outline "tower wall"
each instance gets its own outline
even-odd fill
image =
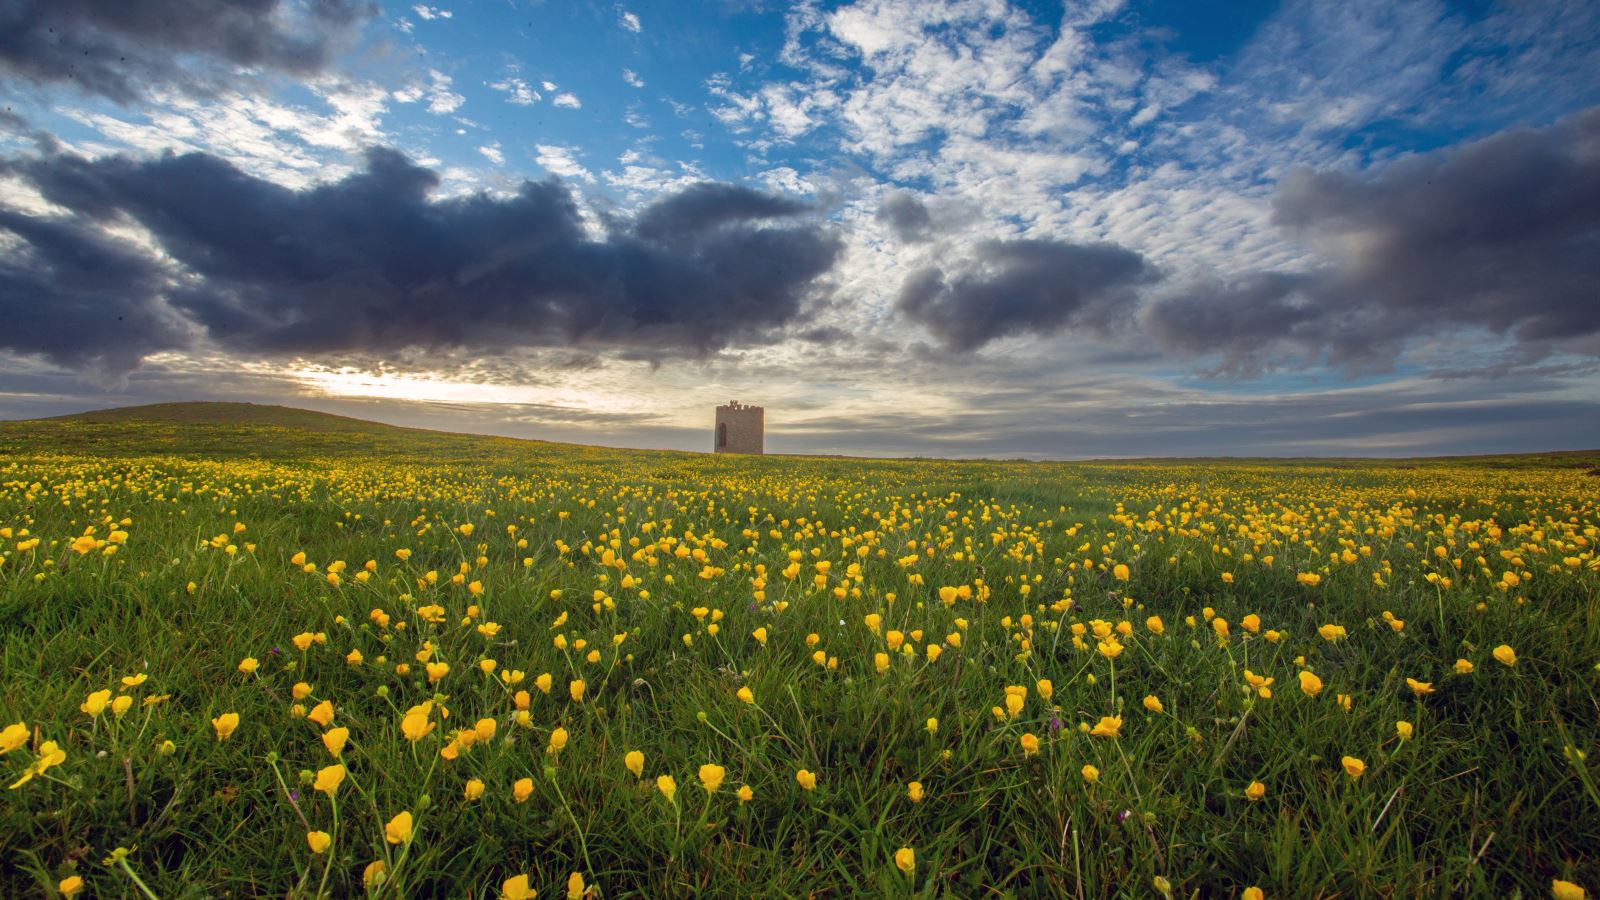
[[[713,439],[713,451],[719,453],[733,453],[764,454],[764,408],[757,406],[742,405],[735,400],[726,405],[717,406]]]

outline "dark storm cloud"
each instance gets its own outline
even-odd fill
[[[1306,275],[1255,274],[1233,282],[1195,285],[1154,303],[1147,324],[1167,345],[1198,353],[1222,353],[1226,369],[1256,369],[1285,351],[1348,366],[1391,362],[1407,339],[1472,326],[1511,336],[1523,356],[1538,357],[1564,343],[1570,348],[1600,333],[1600,109],[1592,109],[1548,128],[1507,132],[1453,150],[1401,160],[1369,180],[1341,173],[1298,171],[1284,178],[1274,202],[1274,221],[1321,252],[1326,266]]]
[[[1136,288],[1160,276],[1138,253],[1110,244],[1079,244],[1042,240],[990,240],[977,245],[975,257],[952,274],[932,265],[905,278],[896,303],[897,310],[932,333],[948,350],[973,350],[997,338],[1021,334],[1047,334],[1069,327],[1102,332],[1132,313]]]
[[[99,363],[112,368],[177,343],[186,328],[201,329],[222,348],[258,353],[388,352],[408,348],[499,348],[582,345],[651,355],[703,354],[737,342],[760,341],[798,317],[809,293],[838,257],[841,243],[828,228],[800,215],[805,207],[790,200],[725,185],[696,185],[644,207],[634,224],[599,240],[586,234],[575,200],[560,181],[527,182],[510,198],[483,194],[434,200],[439,177],[390,149],[370,150],[365,169],[336,182],[297,192],[243,173],[222,160],[200,153],[147,159],[50,155],[9,163],[6,169],[73,214],[69,220],[10,214],[3,224],[23,245],[0,269],[0,321],[30,320],[31,327],[0,332],[0,346],[75,365],[96,347],[118,349]],[[176,265],[155,263],[109,239],[103,228],[127,219],[142,225]],[[113,326],[114,314],[138,326]]]
[[[8,231],[23,243],[23,249],[0,254],[0,348],[42,354],[61,365],[102,375],[115,375],[134,366],[143,354],[181,346],[188,338],[180,323],[162,308],[159,296],[168,279],[158,263],[94,232],[66,223],[22,215],[0,206],[0,235]]]
[[[652,204],[637,217],[634,229],[641,238],[662,243],[687,243],[722,226],[797,215],[808,210],[806,205],[795,200],[731,184],[701,182]]]
[[[322,70],[355,25],[376,14],[377,5],[366,0],[0,0],[0,83],[21,79],[36,84],[67,83],[125,104],[139,99],[149,87],[160,85],[198,91],[237,68],[270,69],[303,76]]]
[[[884,197],[875,216],[876,220],[888,225],[900,242],[915,243],[931,239],[934,229],[933,219],[926,205],[913,193],[897,190]]]

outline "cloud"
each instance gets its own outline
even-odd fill
[[[536,146],[536,162],[547,171],[556,176],[581,179],[590,182],[594,181],[593,175],[573,157],[577,150],[561,146],[540,144]]]
[[[412,8],[417,17],[425,21],[437,19],[449,19],[453,17],[453,13],[449,10],[436,7],[432,7],[424,4],[416,4]]]
[[[541,99],[540,94],[536,91],[523,79],[515,77],[508,77],[498,81],[487,84],[490,88],[507,94],[506,101],[514,105],[529,106]]]
[[[913,193],[906,191],[893,191],[882,200],[876,215],[876,220],[888,225],[901,242],[914,243],[928,240],[933,233],[933,221],[925,204]]]
[[[450,76],[437,70],[430,70],[430,84],[426,95],[428,100],[427,111],[436,115],[448,115],[459,109],[465,102],[464,96],[450,90],[453,80]]]
[[[582,104],[578,97],[574,94],[569,92],[556,95],[552,101],[555,106],[559,107],[575,109],[581,108]]]
[[[642,29],[641,23],[639,18],[635,13],[625,11],[620,13],[619,24],[627,30],[636,33],[640,33]]]
[[[140,0],[136,2],[103,2],[99,0],[11,0],[0,7],[0,83],[22,81],[37,85],[68,84],[123,104],[134,104],[157,86],[206,95],[235,81],[239,69],[268,69],[306,78],[328,68],[336,52],[351,39],[357,27],[377,14],[377,5],[367,0],[320,0],[310,3],[270,0],[236,3],[213,0]]]
[[[504,162],[504,154],[498,142],[492,144],[478,147],[478,151],[495,165],[502,165]]]
[[[6,326],[0,330],[0,348],[43,356],[64,367],[81,370],[98,377],[114,377],[133,368],[144,354],[182,347],[190,339],[179,318],[166,311],[161,298],[171,286],[171,276],[160,262],[104,233],[43,216],[26,215],[0,207],[0,235],[12,235],[18,243],[0,255],[0,310]]]
[[[1169,346],[1194,353],[1221,355],[1224,370],[1256,371],[1290,355],[1354,368],[1390,364],[1411,338],[1465,329],[1480,329],[1506,336],[1523,357],[1536,358],[1561,349],[1600,354],[1600,165],[1600,108],[1594,108],[1542,129],[1517,129],[1444,151],[1400,159],[1369,178],[1331,171],[1295,170],[1282,181],[1273,202],[1273,221],[1317,252],[1323,265],[1298,273],[1257,272],[1230,279],[1198,282],[1155,302],[1145,318],[1152,331]]]
[[[372,149],[362,170],[336,181],[297,191],[246,174],[201,152],[148,159],[46,155],[6,162],[5,169],[70,215],[28,215],[4,209],[0,232],[15,245],[0,264],[0,348],[116,374],[159,350],[209,345],[239,354],[306,355],[462,348],[586,347],[650,357],[714,352],[731,345],[761,342],[798,318],[841,252],[837,237],[796,202],[726,185],[701,185],[660,198],[602,238],[590,236],[577,203],[561,181],[526,182],[511,196],[472,195],[434,199],[441,177],[390,149]],[[116,236],[131,226],[142,231],[142,243]]]
[[[977,245],[974,257],[949,274],[936,265],[921,269],[906,277],[896,302],[897,311],[931,331],[949,350],[968,351],[1005,336],[1047,335],[1069,327],[1103,333],[1133,313],[1137,301],[1135,288],[1160,276],[1138,253],[1111,244],[1081,244],[1037,239],[1031,240],[988,240]]]
[[[796,216],[809,209],[806,204],[784,197],[726,183],[703,182],[688,187],[647,207],[637,218],[635,230],[643,238],[664,244],[692,242],[723,227],[763,220]]]
[[[637,73],[625,67],[622,71],[622,76],[624,81],[631,86],[637,88],[643,88],[646,83]]]

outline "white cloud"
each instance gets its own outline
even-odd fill
[[[549,92],[553,92],[557,90],[557,85],[553,82],[546,80],[541,85],[544,91]]]
[[[573,158],[578,149],[557,145],[549,145],[542,144],[536,145],[537,155],[536,160],[539,165],[552,174],[564,177],[575,177],[592,183],[595,179],[589,171]]]
[[[529,106],[541,100],[541,95],[522,79],[517,77],[508,77],[498,81],[487,84],[490,88],[507,94],[507,102],[516,105]]]
[[[552,101],[555,106],[559,107],[575,109],[581,108],[581,102],[575,94],[569,92],[558,94]]]
[[[638,16],[631,12],[624,11],[620,15],[620,25],[624,28],[632,32],[637,33],[641,32],[642,28],[640,20]]]
[[[465,97],[450,90],[453,78],[437,70],[430,70],[430,84],[427,90],[428,112],[437,115],[447,115],[459,109],[465,102]]]
[[[411,7],[419,19],[426,21],[437,19],[449,19],[453,17],[453,13],[449,10],[444,9],[437,7],[433,7],[423,4],[417,4]]]
[[[622,71],[622,76],[624,81],[631,86],[637,88],[643,88],[646,82],[632,70],[625,68]]]
[[[478,147],[479,152],[497,166],[504,164],[504,155],[498,142],[492,144]]]

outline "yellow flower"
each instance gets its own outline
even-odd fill
[[[370,887],[383,881],[385,877],[387,866],[383,860],[374,860],[364,868],[362,876],[363,886]]]
[[[328,730],[322,737],[322,742],[330,755],[336,758],[340,757],[349,736],[349,729],[342,727],[338,727]]]
[[[1264,796],[1266,792],[1266,786],[1261,782],[1257,781],[1253,781],[1244,789],[1244,795],[1249,801],[1253,802],[1261,800]]]
[[[573,872],[569,877],[567,884],[567,900],[582,900],[585,894],[585,882],[582,874],[578,872]]]
[[[1008,693],[1005,698],[1005,702],[1009,717],[1014,718],[1021,712],[1024,706],[1024,698],[1020,694],[1012,693]]]
[[[797,772],[796,777],[797,782],[801,788],[807,791],[814,790],[816,783],[816,775],[808,770],[802,769]]]
[[[1472,662],[1463,658],[1459,658],[1454,665],[1454,671],[1460,675],[1470,674],[1474,671],[1475,667]]]
[[[662,775],[657,777],[656,784],[659,792],[670,801],[674,801],[677,787],[675,780],[671,775]]]
[[[331,838],[328,833],[321,831],[311,831],[306,834],[306,839],[312,853],[316,854],[320,854],[327,850],[331,843]]]
[[[111,707],[112,711],[117,718],[121,718],[133,705],[133,697],[124,694],[116,697],[112,702]]]
[[[1588,895],[1584,888],[1572,882],[1556,879],[1552,880],[1552,895],[1555,900],[1586,900]]]
[[[1408,677],[1405,682],[1415,695],[1420,696],[1432,693],[1434,692],[1431,683],[1419,681],[1413,678]]]
[[[552,687],[552,675],[546,671],[535,678],[535,685],[543,694],[549,694]]]
[[[1493,651],[1493,655],[1496,660],[1508,667],[1515,666],[1517,662],[1517,656],[1513,648],[1505,644],[1496,647]]]
[[[404,735],[409,741],[415,742],[420,740],[432,732],[437,725],[430,718],[433,705],[432,701],[427,701],[422,704],[415,706],[408,710],[402,720],[401,728]]]
[[[111,691],[107,688],[89,694],[84,702],[80,706],[80,710],[88,714],[92,717],[96,717],[104,711],[111,699]]]
[[[234,733],[240,723],[240,715],[235,712],[227,712],[211,720],[218,740],[226,740]]]
[[[142,673],[132,676],[126,676],[121,679],[121,683],[126,687],[135,687],[144,683],[148,678],[148,673]]]
[[[699,767],[698,775],[701,782],[706,791],[712,793],[716,792],[723,782],[726,774],[724,767],[713,764],[704,764]]]
[[[320,769],[316,774],[313,786],[315,790],[333,796],[347,775],[345,767],[340,764],[334,764]]]
[[[558,753],[565,747],[568,742],[569,736],[567,732],[564,728],[558,726],[552,731],[547,748],[547,753],[554,754]]]
[[[1026,757],[1039,753],[1039,740],[1037,736],[1030,732],[1022,735],[1019,740],[1020,745]]]
[[[1142,701],[1144,708],[1150,712],[1159,714],[1165,711],[1162,703],[1159,698],[1154,695],[1146,695]]]
[[[923,799],[925,795],[924,787],[920,781],[913,781],[908,784],[907,795],[911,802],[916,803],[920,803]]]
[[[428,681],[431,683],[436,683],[444,678],[450,672],[450,667],[448,663],[442,662],[430,662],[425,665]]]
[[[1341,763],[1345,771],[1350,778],[1356,779],[1362,776],[1366,770],[1366,764],[1361,759],[1350,756],[1345,756],[1341,758]]]
[[[1244,889],[1241,893],[1240,900],[1265,900],[1265,896],[1264,892],[1260,887],[1252,886]]]
[[[752,788],[747,784],[741,786],[737,793],[738,800],[741,804],[749,802],[754,799],[754,793]]]
[[[1113,568],[1113,575],[1116,580],[1122,582],[1128,581],[1130,577],[1130,571],[1127,565],[1118,563]]]
[[[931,717],[926,720],[925,729],[929,734],[937,734],[939,726],[939,720],[935,717]]]
[[[9,753],[23,746],[27,741],[30,735],[30,731],[24,722],[18,721],[0,730],[0,755]]]
[[[535,900],[537,894],[531,886],[529,876],[525,874],[519,874],[503,882],[501,900]]]
[[[644,754],[638,750],[633,750],[626,753],[624,757],[624,763],[626,768],[638,778],[642,778],[642,773],[645,761]]]
[[[1316,674],[1308,670],[1302,670],[1298,674],[1300,689],[1309,697],[1317,697],[1323,689],[1323,682]]]
[[[1115,738],[1119,737],[1123,719],[1119,716],[1107,716],[1101,718],[1091,731],[1091,735],[1096,736]]]
[[[1414,725],[1406,720],[1401,720],[1396,722],[1396,730],[1398,737],[1402,740],[1408,740],[1414,735]]]
[[[492,718],[481,718],[475,723],[474,730],[478,741],[487,741],[493,738],[497,731],[497,721]]]
[[[478,800],[483,794],[485,790],[485,783],[480,779],[474,778],[467,781],[464,788],[464,797],[469,802]]]
[[[899,870],[909,875],[913,874],[916,863],[914,849],[907,847],[903,847],[896,851],[894,855],[894,860],[896,865]]]
[[[388,843],[397,845],[411,841],[414,829],[414,822],[412,814],[408,811],[402,811],[389,820],[385,826],[385,838]]]
[[[1098,783],[1101,774],[1099,769],[1091,764],[1085,764],[1080,771],[1081,776],[1086,783],[1092,785]]]
[[[768,630],[764,627],[759,627],[752,632],[752,636],[764,647],[766,645],[768,638]]]
[[[569,693],[572,700],[576,702],[582,702],[587,683],[582,679],[575,679],[569,682]]]
[[[878,674],[882,675],[888,671],[890,663],[888,654],[883,652],[879,652],[874,655],[874,667]]]
[[[82,891],[84,884],[83,879],[79,876],[73,875],[61,880],[58,884],[58,892],[64,897],[71,897]]]
[[[747,704],[754,704],[755,700],[753,693],[748,686],[743,686],[738,689],[736,695],[739,700]]]
[[[325,700],[320,703],[307,715],[307,719],[322,727],[327,727],[332,721],[334,717],[334,708],[330,701]]]
[[[14,791],[37,775],[43,775],[48,769],[64,762],[66,758],[66,752],[58,746],[57,741],[44,741],[40,746],[34,763],[26,769],[20,778],[8,787]]]
[[[530,797],[533,792],[534,786],[533,780],[529,777],[524,777],[514,782],[513,787],[513,795],[516,802],[520,803],[524,802]]]
[[[1342,626],[1329,623],[1320,626],[1317,633],[1326,641],[1332,642],[1347,637],[1347,630]]]
[[[1164,621],[1158,616],[1149,616],[1145,623],[1148,630],[1155,634],[1159,635],[1164,633]]]
[[[302,681],[292,686],[291,693],[294,700],[302,700],[310,696],[312,692],[312,686],[307,683]]]

